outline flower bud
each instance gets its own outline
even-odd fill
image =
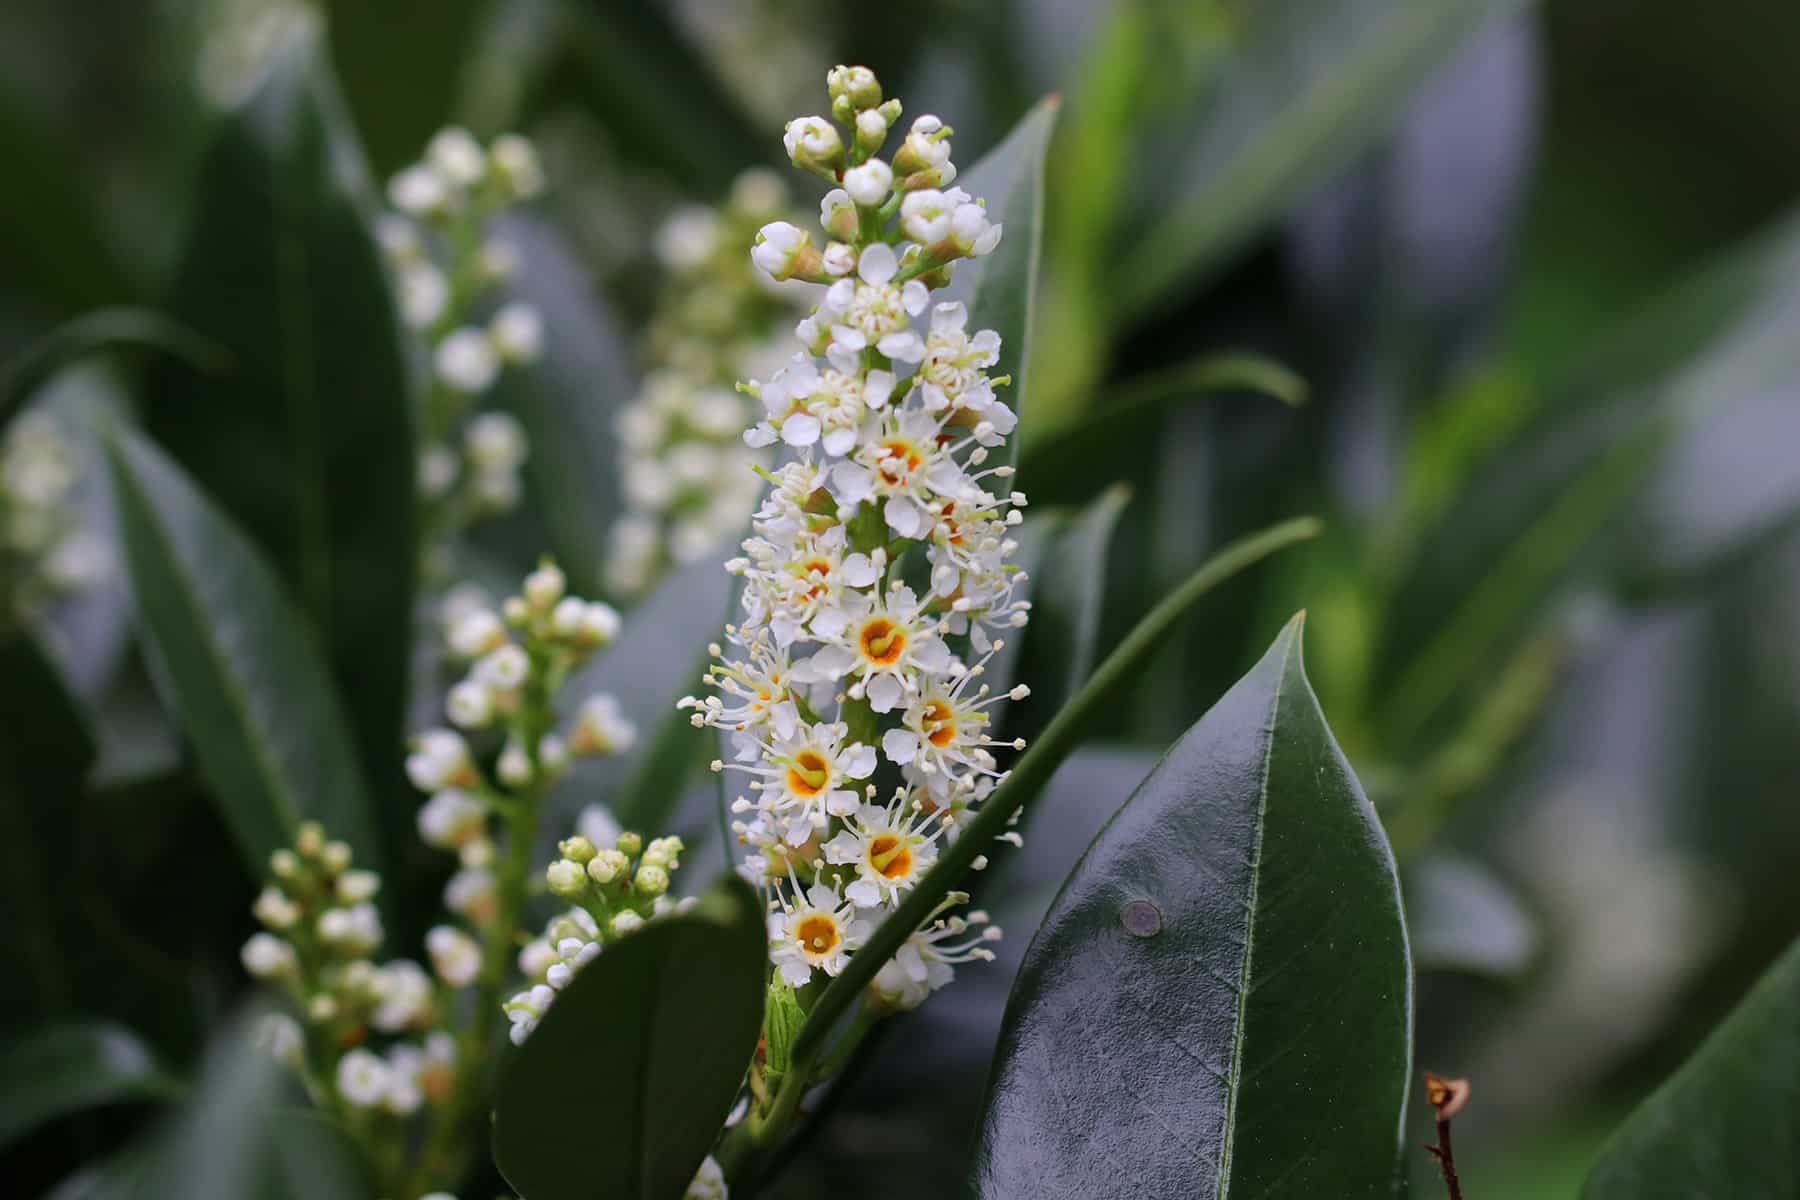
[[[882,89],[873,71],[865,66],[855,65],[838,65],[829,70],[826,78],[829,95],[834,102],[842,98],[855,110],[871,109],[882,104]]]
[[[540,192],[544,185],[543,171],[532,143],[522,136],[515,134],[503,134],[495,139],[490,148],[490,159],[496,175],[509,197],[516,200],[528,199]]]
[[[661,866],[670,869],[679,868],[679,855],[686,848],[681,838],[674,836],[668,836],[652,840],[644,851],[642,859],[644,864]]]
[[[622,626],[622,621],[617,611],[609,605],[602,602],[589,602],[585,608],[583,618],[583,639],[597,646],[608,645],[616,638]]]
[[[621,936],[635,931],[644,925],[644,917],[633,911],[627,910],[615,914],[610,921],[611,932],[616,936]]]
[[[478,976],[482,962],[481,949],[474,939],[460,929],[446,925],[439,925],[428,931],[424,942],[434,970],[442,981],[453,988],[472,986]]]
[[[671,881],[668,871],[663,867],[655,865],[641,865],[637,871],[634,880],[634,887],[639,894],[648,897],[660,896],[667,891]]]
[[[534,362],[541,352],[543,336],[541,318],[536,310],[527,304],[515,302],[505,305],[496,312],[489,325],[489,337],[502,362],[510,364],[520,364]]]
[[[474,610],[461,617],[451,628],[447,641],[452,652],[462,659],[476,659],[506,643],[507,638],[505,630],[498,617],[491,609],[484,607]]]
[[[446,697],[446,712],[451,722],[461,728],[471,730],[484,728],[492,720],[495,710],[492,693],[486,685],[474,679],[466,679],[453,686]]]
[[[879,109],[866,109],[855,114],[854,122],[856,146],[865,153],[871,153],[880,149],[887,136],[888,130],[888,120]]]
[[[833,238],[843,242],[854,242],[859,230],[859,218],[855,205],[848,192],[841,188],[834,188],[822,198],[820,212],[821,225]]]
[[[627,857],[636,857],[642,851],[642,839],[640,835],[634,832],[627,831],[620,834],[616,840],[616,848]]]
[[[297,828],[295,839],[295,849],[302,858],[311,859],[317,858],[324,848],[325,836],[322,826],[317,821],[305,821]]]
[[[246,941],[241,951],[241,960],[246,971],[255,978],[265,981],[296,978],[298,974],[298,960],[292,945],[269,933],[259,932]]]
[[[496,762],[496,774],[503,784],[511,788],[521,788],[531,783],[533,771],[530,760],[523,746],[515,739],[509,739]]]
[[[433,356],[433,365],[438,378],[453,391],[465,394],[476,394],[484,391],[493,383],[499,372],[500,362],[493,346],[485,331],[473,328],[461,328],[450,333],[438,345]]]
[[[834,177],[843,164],[844,152],[842,141],[837,128],[826,118],[815,116],[807,116],[788,121],[784,135],[784,145],[795,167],[829,175]]]
[[[264,1017],[258,1024],[255,1036],[255,1046],[274,1060],[292,1068],[299,1068],[304,1064],[305,1054],[304,1033],[296,1021],[286,1014],[276,1013]]]
[[[270,871],[278,880],[293,880],[300,874],[301,866],[299,858],[292,850],[284,848],[272,852],[270,859]]]
[[[546,870],[546,880],[549,890],[554,894],[565,899],[576,900],[586,893],[587,879],[581,863],[563,857],[551,863]]]
[[[835,278],[846,276],[855,268],[856,256],[854,248],[843,242],[833,242],[827,246],[822,258],[822,266],[826,274]]]
[[[379,891],[381,880],[377,873],[367,870],[350,870],[343,873],[337,880],[335,889],[337,899],[340,904],[353,905],[371,898]]]
[[[809,234],[789,222],[777,221],[763,226],[756,236],[751,252],[753,263],[776,281],[781,281],[796,277],[810,277],[819,271],[821,264],[819,252],[813,245]]]
[[[329,874],[336,874],[347,870],[353,860],[353,852],[347,843],[340,841],[329,841],[322,847],[319,855],[322,866]]]
[[[584,865],[595,857],[597,849],[589,839],[579,834],[560,841],[558,848],[562,857]]]
[[[587,873],[593,881],[603,886],[610,885],[623,876],[630,868],[629,858],[619,850],[615,849],[600,850],[587,865]]]
[[[932,172],[932,181],[924,186],[947,186],[956,176],[951,160],[950,129],[935,116],[926,114],[915,119],[908,135],[894,157],[894,173],[903,179],[924,172]]]
[[[566,576],[554,563],[545,562],[527,576],[524,582],[523,592],[529,604],[538,611],[549,611],[564,594],[566,589]]]
[[[567,745],[561,737],[555,734],[547,734],[540,739],[538,746],[538,761],[543,771],[551,776],[559,775],[568,767],[569,753]]]
[[[441,728],[428,730],[415,738],[413,751],[406,760],[406,769],[410,780],[419,791],[436,792],[444,788],[474,786],[479,780],[464,740],[453,731]]]
[[[623,714],[615,697],[604,694],[596,694],[585,701],[580,710],[570,738],[570,749],[577,755],[609,755],[621,753],[629,749],[635,740],[636,728]]]
[[[335,1020],[339,1012],[339,1005],[335,997],[327,993],[318,993],[311,997],[307,1003],[306,1012],[307,1019],[315,1024],[325,1024]]]
[[[431,166],[447,181],[457,187],[466,189],[480,182],[487,170],[487,159],[478,142],[467,130],[459,127],[449,127],[436,134],[429,143],[426,157]]]
[[[278,888],[272,886],[264,888],[253,906],[253,913],[261,923],[273,930],[282,931],[292,928],[302,914],[300,907]]]
[[[847,170],[843,176],[844,189],[855,203],[862,207],[877,207],[884,203],[892,187],[894,177],[892,169],[879,158],[872,158],[859,166]]]
[[[950,236],[955,208],[942,191],[935,189],[923,189],[907,193],[900,208],[902,228],[908,237],[926,247],[933,247]]]
[[[391,179],[387,191],[389,202],[395,209],[416,217],[429,218],[442,218],[452,209],[452,194],[448,182],[432,167],[421,164],[403,169]]]

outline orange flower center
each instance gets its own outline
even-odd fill
[[[916,445],[903,439],[891,439],[880,446],[877,456],[877,469],[888,484],[896,484],[903,481],[923,464],[924,455]]]
[[[827,915],[819,914],[806,917],[800,922],[796,931],[796,939],[806,953],[814,955],[825,955],[836,947],[840,939],[838,928],[834,919]]]
[[[884,878],[891,880],[905,878],[910,874],[913,860],[911,851],[898,836],[890,834],[883,834],[876,837],[869,845],[869,861]]]
[[[941,748],[947,747],[954,740],[956,733],[954,714],[948,705],[940,701],[932,701],[924,709],[921,723],[928,740],[936,747]]]
[[[829,780],[829,767],[821,755],[814,751],[808,750],[799,754],[791,761],[787,774],[787,781],[790,791],[803,798],[809,798],[816,795],[824,789]]]
[[[858,637],[862,654],[868,661],[878,666],[889,666],[898,661],[907,643],[906,634],[892,621],[884,617],[877,617],[866,623]]]

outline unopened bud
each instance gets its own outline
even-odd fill
[[[600,850],[587,865],[587,875],[595,882],[603,886],[610,885],[622,877],[630,868],[629,858],[617,849]]]
[[[551,863],[546,869],[546,884],[553,894],[566,899],[575,900],[585,894],[587,881],[582,864],[567,858],[563,858]]]
[[[584,865],[593,859],[597,853],[596,847],[587,837],[576,835],[561,841],[558,846],[559,852],[564,858]]]
[[[620,834],[616,840],[615,845],[620,852],[628,857],[635,857],[641,853],[643,843],[640,835],[629,831]]]
[[[635,876],[634,885],[637,892],[647,897],[659,896],[668,890],[671,881],[667,870],[662,867],[651,864],[640,866]]]

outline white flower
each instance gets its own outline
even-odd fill
[[[388,196],[390,202],[395,208],[415,216],[441,215],[449,208],[451,190],[441,175],[431,167],[422,164],[409,167],[395,175],[389,183]]]
[[[904,1011],[916,1008],[934,991],[953,981],[954,965],[971,961],[991,961],[995,955],[981,944],[1000,939],[1001,930],[988,924],[986,913],[977,910],[967,916],[938,920],[910,936],[893,958],[879,970],[869,989],[891,1008]],[[938,912],[967,898],[959,894],[953,894]],[[972,928],[980,931],[960,942],[950,941],[968,933]]]
[[[851,953],[861,946],[870,931],[869,923],[857,916],[855,906],[845,901],[836,889],[817,882],[805,894],[804,903],[795,904],[783,896],[781,910],[768,918],[771,958],[783,980],[796,988],[809,982],[815,969],[836,977],[848,963]]]
[[[782,822],[788,844],[799,846],[827,825],[827,816],[854,813],[860,799],[854,783],[868,778],[878,764],[874,747],[846,739],[849,730],[842,723],[813,725],[800,724],[791,735],[760,744],[744,734],[737,735],[741,747],[739,757],[745,761],[732,764],[732,768],[758,777],[750,786],[761,794],[761,803]]]
[[[427,148],[427,161],[445,179],[456,187],[467,188],[479,183],[487,169],[486,157],[476,139],[465,129],[457,127],[443,129],[433,137]]]
[[[544,187],[543,172],[534,148],[526,138],[516,134],[503,134],[494,140],[490,148],[490,157],[492,165],[514,199],[527,199],[539,193]]]
[[[468,754],[468,745],[461,734],[449,729],[428,729],[412,741],[412,754],[407,755],[407,776],[419,792],[436,792],[442,788],[471,788],[482,780],[475,772],[475,762]]]
[[[298,960],[293,947],[289,943],[265,931],[253,935],[244,945],[241,952],[242,963],[249,975],[262,980],[275,980],[296,978],[298,973]]]
[[[378,1001],[370,1022],[379,1032],[396,1033],[429,1019],[433,997],[433,987],[430,977],[419,964],[410,960],[400,959],[385,964],[376,971],[373,983]]]
[[[390,1085],[390,1071],[387,1063],[373,1052],[359,1047],[348,1051],[339,1062],[335,1081],[338,1092],[352,1107],[373,1108],[384,1100]]]
[[[542,320],[536,309],[522,302],[512,302],[503,306],[496,312],[489,325],[489,336],[501,360],[507,363],[528,363],[536,360],[541,351],[543,337]]]
[[[282,891],[274,886],[267,886],[260,893],[252,910],[257,919],[270,929],[282,931],[292,928],[302,915],[302,909]]]
[[[503,1007],[511,1025],[509,1036],[514,1045],[521,1045],[535,1028],[554,1001],[557,992],[546,984],[540,984],[514,995]]]
[[[861,592],[851,606],[828,609],[813,618],[810,630],[823,645],[805,664],[804,677],[839,680],[847,676],[857,680],[848,693],[857,699],[866,696],[873,711],[884,714],[921,689],[921,679],[947,675],[955,660],[937,633],[935,620],[925,613],[925,604],[908,588],[899,585],[885,595]]]
[[[497,412],[481,413],[469,422],[464,432],[465,454],[477,470],[488,473],[512,470],[524,462],[527,454],[527,437],[523,427],[512,414]]]
[[[453,926],[439,925],[429,930],[424,941],[435,972],[444,983],[455,988],[470,987],[478,976],[482,963],[481,949],[477,943],[463,931]]]
[[[484,868],[466,868],[453,875],[446,885],[444,896],[445,907],[481,929],[490,925],[496,916],[496,882],[492,873]]]
[[[857,205],[869,208],[878,207],[886,201],[893,183],[893,170],[879,158],[872,158],[862,164],[844,171],[842,180],[844,190]]]
[[[569,742],[570,751],[579,755],[613,755],[628,751],[635,741],[636,728],[625,716],[616,698],[608,694],[595,694],[586,700],[579,711]]]
[[[498,375],[500,360],[488,335],[479,329],[465,327],[451,332],[439,344],[434,354],[434,365],[438,378],[451,389],[468,394],[480,393],[488,388]]]
[[[498,615],[493,610],[483,605],[463,614],[451,625],[447,640],[450,649],[457,657],[468,660],[476,659],[506,643],[508,639],[505,628]]]
[[[530,660],[525,650],[516,644],[508,642],[495,648],[476,662],[471,672],[472,678],[502,693],[512,693],[522,688],[530,673]]]
[[[429,263],[420,262],[408,265],[399,270],[396,277],[399,294],[399,306],[403,320],[410,328],[423,329],[435,323],[444,312],[449,298],[449,286],[442,272]]]
[[[352,906],[327,909],[318,918],[318,932],[320,941],[328,947],[344,954],[353,956],[367,954],[380,945],[382,933],[379,915],[371,904],[361,903]]]
[[[482,835],[484,830],[486,809],[474,796],[458,788],[445,788],[432,794],[417,814],[417,825],[421,838],[427,844],[440,849],[455,849]]]
[[[857,876],[845,891],[846,898],[861,907],[873,908],[885,903],[894,903],[929,870],[936,857],[936,842],[939,830],[933,828],[934,816],[916,808],[904,813],[905,796],[886,807],[865,805],[846,821],[843,830],[823,846],[827,862],[854,867]]]
[[[729,1191],[721,1165],[709,1154],[704,1160],[684,1195],[683,1200],[728,1200]]]

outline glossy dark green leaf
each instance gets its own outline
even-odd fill
[[[1052,1194],[1091,1198],[1200,1195],[1387,1197],[1400,1157],[1411,1060],[1411,971],[1394,862],[1372,809],[1332,737],[1304,675],[1297,617],[1255,668],[1180,740],[1107,825],[1071,874],[1027,953],[1009,1005],[977,1153],[977,1191],[991,1198]]]
[[[450,121],[464,57],[488,0],[388,0],[373,4],[358,0],[325,0],[332,61],[372,162],[385,175],[416,159],[432,134]]]
[[[1111,273],[1121,311],[1141,314],[1197,274],[1219,267],[1223,258],[1272,218],[1279,218],[1295,196],[1322,180],[1382,132],[1412,91],[1484,21],[1519,6],[1519,0],[1273,0],[1240,8],[1232,45],[1182,144],[1155,152],[1166,168],[1155,173],[1140,194],[1138,216],[1144,227]]]
[[[606,535],[621,507],[614,415],[637,394],[629,350],[605,301],[573,249],[547,224],[525,218],[506,220],[499,235],[518,252],[521,266],[512,291],[543,315],[545,348],[537,363],[505,372],[495,390],[495,400],[515,413],[528,434],[530,453],[523,470],[529,512],[544,525],[543,535],[578,594],[597,595],[603,587]]]
[[[992,375],[1010,375],[1012,382],[1004,400],[1023,418],[1028,407],[1027,374],[1035,316],[1044,209],[1044,163],[1061,101],[1054,95],[1039,101],[1002,141],[956,180],[971,195],[985,200],[990,219],[1004,226],[1000,243],[987,257],[957,265],[950,286],[939,295],[940,302],[963,300],[969,307],[969,329],[994,329],[1001,335],[1002,347]],[[1010,444],[1010,453],[1017,457],[1017,437]]]
[[[146,422],[158,441],[269,555],[314,627],[347,703],[353,733],[369,767],[398,783],[415,555],[411,383],[385,268],[368,221],[371,188],[314,35],[301,26],[276,49],[249,98],[224,117],[198,172],[196,209],[168,303],[172,316],[229,352],[232,369],[215,379],[172,365],[151,377]],[[391,805],[390,837],[412,837],[404,805]]]
[[[563,60],[524,105],[529,116],[566,103],[577,105],[593,116],[624,157],[658,168],[697,194],[722,195],[742,168],[760,162],[773,162],[781,151],[780,137],[756,126],[664,5],[647,3],[624,6],[581,0],[568,5],[561,41]],[[826,64],[818,68],[821,87]]]
[[[336,691],[305,622],[259,550],[162,452],[139,434],[119,429],[108,436],[108,458],[129,575],[142,629],[223,818],[243,852],[252,878],[261,878],[271,851],[290,843],[297,822],[310,818],[322,822],[331,836],[350,842],[361,865],[378,869],[381,856],[365,785]]]
[[[85,356],[113,347],[134,346],[163,351],[202,371],[220,372],[228,365],[223,350],[167,318],[148,310],[123,308],[102,310],[84,315],[53,330],[0,365],[0,427],[4,427],[38,388],[49,381],[58,371]]]
[[[1784,955],[1686,1063],[1627,1119],[1603,1150],[1583,1190],[1584,1200],[1667,1200],[1694,1197],[1731,1197],[1735,1200],[1778,1200],[1793,1196],[1800,1173],[1800,946],[1797,942]]]
[[[1411,862],[1404,873],[1409,942],[1418,971],[1449,971],[1501,978],[1517,978],[1532,966],[1540,944],[1535,920],[1512,889],[1477,860],[1446,852],[1428,853]]]
[[[767,942],[762,902],[746,883],[730,875],[703,895],[691,911],[658,919],[607,949],[569,985],[505,1068],[498,1087],[493,1126],[493,1157],[506,1179],[526,1200],[680,1200],[727,1117],[759,1040]]]
[[[177,1090],[177,1082],[163,1071],[150,1050],[130,1031],[107,1023],[64,1022],[19,1035],[0,1047],[0,1075],[23,1086],[10,1086],[0,1098],[0,1146],[6,1145],[33,1129],[59,1117],[101,1105],[165,1097]]]

